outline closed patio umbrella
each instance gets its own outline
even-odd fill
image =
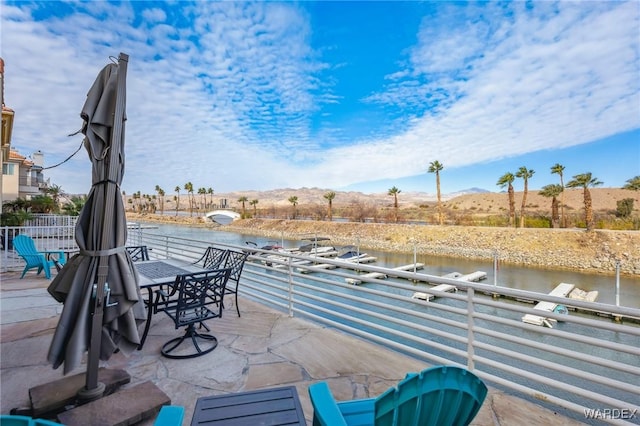
[[[84,144],[92,164],[92,186],[76,225],[75,238],[81,252],[70,259],[48,287],[49,293],[64,306],[49,349],[48,359],[55,369],[64,364],[64,374],[78,367],[85,352],[89,350],[86,387],[87,399],[99,398],[103,393],[97,380],[99,359],[107,360],[117,349],[127,354],[139,345],[138,325],[145,320],[145,312],[133,265],[125,250],[127,234],[126,218],[120,191],[124,170],[124,134],[127,55],[121,53],[117,64],[109,64],[103,68],[89,91],[82,111]]]

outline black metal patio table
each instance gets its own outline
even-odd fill
[[[241,426],[261,426],[294,425],[307,426],[295,386],[289,386],[236,393],[202,397],[197,400],[192,419],[191,426],[203,425],[216,426],[228,425]]]
[[[150,328],[152,316],[154,311],[154,303],[153,299],[154,291],[164,285],[170,285],[174,283],[177,275],[204,271],[204,269],[186,261],[175,259],[157,259],[133,263],[139,276],[139,288],[147,290],[147,318],[145,326],[138,349],[141,349],[146,339]]]

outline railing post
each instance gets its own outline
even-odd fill
[[[474,369],[474,356],[475,358],[474,349],[474,301],[473,303],[474,295],[474,287],[468,287],[467,292],[467,307],[468,311],[467,316],[468,338],[467,351],[467,366],[468,370],[473,371]]]
[[[497,286],[497,282],[498,266],[498,253],[496,252],[494,252],[493,261],[493,265],[494,281],[493,285],[496,286]]]
[[[288,311],[289,317],[293,317],[293,296],[292,289],[293,285],[292,268],[292,258],[290,255],[288,258]]]
[[[6,272],[8,269],[8,252],[9,254],[8,245],[8,238],[9,228],[7,227],[3,227],[2,230],[1,238],[3,239],[2,245],[3,249],[2,260],[2,272]]]
[[[620,306],[620,302],[619,298],[620,292],[620,261],[616,260],[615,266],[616,270],[616,274],[615,283],[616,283],[615,294],[616,306]]]
[[[164,241],[165,245],[164,250],[165,248],[165,258],[169,259],[169,238],[168,236],[164,236]]]

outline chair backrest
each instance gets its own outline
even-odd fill
[[[148,250],[146,245],[144,246],[126,246],[126,250],[129,254],[130,257],[133,262],[144,261],[149,260]]]
[[[20,234],[15,237],[13,241],[14,248],[19,255],[31,255],[38,254],[38,251],[32,238],[28,236]]]
[[[229,280],[233,281],[237,284],[238,283],[246,260],[249,254],[245,252],[240,252],[229,249],[225,265],[226,268],[230,268],[231,270],[230,276]]]
[[[228,252],[229,250],[219,248],[211,246],[209,246],[206,250],[202,257],[194,263],[199,265],[206,269],[217,269],[223,267],[226,261]]]
[[[42,266],[48,265],[46,259],[43,253],[39,253],[32,238],[25,235],[17,235],[13,241],[14,248],[20,257],[21,257],[25,260],[27,268],[43,265]],[[48,264],[53,265],[53,261]]]
[[[473,419],[481,407],[488,391],[482,380],[466,369],[453,366],[438,366],[423,371],[418,374],[414,373],[410,374],[395,387],[388,390],[377,398],[375,404],[375,426],[396,425],[435,425],[468,425]]]
[[[224,269],[211,270],[195,273],[177,275],[175,284],[178,295],[177,301],[175,307],[175,312],[174,321],[177,328],[191,324],[198,323],[211,318],[220,317],[222,313],[222,305],[226,284],[229,278],[230,272],[230,268],[222,268]],[[207,307],[215,303],[218,305],[218,311],[214,312]]]

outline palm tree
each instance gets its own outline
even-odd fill
[[[242,216],[244,219],[246,215],[246,211],[245,204],[248,200],[249,199],[245,196],[241,196],[238,200],[238,202],[242,203]]]
[[[509,227],[515,226],[515,200],[513,184],[515,177],[512,173],[508,172],[501,176],[496,184],[502,188],[508,185],[509,214]]]
[[[59,203],[60,196],[64,193],[61,187],[57,185],[54,184],[47,188],[46,187],[45,193],[51,196],[52,199],[54,204],[54,211],[58,212],[60,208]]]
[[[564,189],[563,175],[563,171],[566,170],[564,166],[558,163],[551,167],[551,174],[558,174],[560,178],[560,186]],[[564,210],[565,205],[564,204],[564,191],[560,193],[561,199],[560,204],[561,202],[561,227],[566,227],[566,224]]]
[[[200,200],[205,200],[201,202],[201,205],[202,209],[206,210],[206,196],[207,192],[206,188],[202,187],[200,188],[198,188],[198,195],[203,195],[203,197],[199,197]]]
[[[214,192],[213,188],[209,187],[207,190],[207,194],[211,195],[210,196],[209,206],[212,206],[213,204],[213,196]]]
[[[443,170],[443,165],[437,160],[430,163],[428,170],[429,173],[435,173],[436,175],[437,199],[437,203],[439,222],[440,225],[443,225],[444,221],[442,209],[441,199],[440,182],[440,171]]]
[[[158,185],[155,186],[155,191],[156,191],[158,195],[159,205],[161,213],[161,215],[163,215],[164,209],[164,201],[165,191]]]
[[[328,200],[328,213],[329,221],[332,221],[332,202],[336,195],[336,193],[332,191],[328,191],[330,192],[325,193],[323,197],[327,200]]]
[[[62,208],[63,212],[68,215],[73,216],[78,216],[84,205],[86,201],[86,196],[72,196],[69,202],[66,203]]]
[[[187,191],[188,195],[190,214],[191,217],[193,214],[193,210],[195,202],[194,195],[194,188],[192,182],[188,182],[184,185],[184,189]]]
[[[558,228],[560,223],[559,221],[558,204],[557,196],[563,194],[564,189],[562,185],[554,184],[544,186],[539,192],[539,195],[549,198],[552,198],[551,211],[551,220],[552,228]]]
[[[623,187],[623,189],[638,191],[640,190],[640,176],[636,176],[626,181],[627,182]]]
[[[589,231],[593,230],[594,226],[591,195],[589,190],[589,186],[593,187],[604,184],[596,178],[592,177],[592,174],[590,172],[581,174],[573,176],[573,180],[569,181],[566,186],[568,188],[572,188],[583,187],[583,194],[585,210],[585,216],[586,230]]]
[[[142,212],[142,203],[141,198],[142,200],[142,195],[139,191],[133,193],[133,199],[138,201],[133,203],[138,213]]]
[[[254,199],[250,201],[249,204],[253,206],[254,210],[254,217],[257,217],[257,209],[258,199]]]
[[[394,186],[388,190],[388,195],[390,195],[394,197],[394,205],[395,223],[399,222],[398,221],[398,201],[397,197],[401,190]]]
[[[176,203],[176,210],[175,214],[177,217],[180,204],[180,186],[176,186],[174,190],[177,194],[176,199],[175,197]]]
[[[293,219],[297,218],[296,217],[296,207],[298,203],[298,197],[296,196],[290,196],[288,200],[293,206]]]
[[[535,172],[533,169],[527,169],[524,165],[517,170],[515,176],[524,180],[523,198],[522,199],[520,219],[520,226],[522,229],[525,225],[525,216],[526,200],[528,192],[528,179],[532,177]]]

